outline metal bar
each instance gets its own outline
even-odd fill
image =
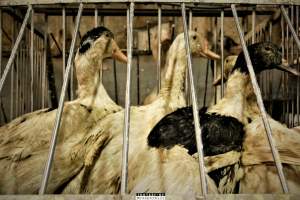
[[[256,13],[255,8],[253,8],[252,13],[252,44],[256,43],[255,42],[255,33],[256,19]]]
[[[127,9],[127,58],[128,56],[127,69],[126,89],[125,98],[125,105],[124,120],[123,139],[122,160],[122,164],[121,185],[121,195],[125,195],[127,191],[128,168],[128,157],[129,141],[130,119],[130,90],[131,80],[132,56],[133,34],[133,25],[134,7],[134,3],[132,2],[131,1],[129,9]]]
[[[116,61],[117,60],[113,59],[113,71],[114,79],[115,93],[115,100],[118,105],[118,87],[117,76],[117,72]]]
[[[215,53],[217,50],[217,18],[215,17],[213,21],[214,21],[213,24],[214,28],[213,29],[213,37],[214,49]],[[213,65],[212,68],[213,66],[213,79],[215,80],[217,77],[217,65],[216,61],[212,61]],[[217,88],[218,87],[214,87],[213,89],[214,93],[214,104],[216,104],[218,99]]]
[[[55,122],[53,130],[52,135],[49,151],[49,153],[42,180],[41,185],[39,192],[39,194],[45,194],[49,177],[52,164],[54,156],[57,139],[59,127],[60,127],[61,120],[64,104],[65,95],[71,67],[73,58],[74,51],[76,40],[78,33],[81,16],[83,8],[83,4],[81,3],[80,3],[76,19],[75,27],[70,48],[70,51],[68,59],[66,71],[61,92],[59,104],[57,111]]]
[[[158,3],[200,3],[227,4],[246,4],[250,5],[253,4],[255,5],[259,3],[259,4],[272,5],[289,4],[300,5],[300,2],[297,0],[278,0],[274,1],[264,0],[250,0],[246,1],[242,0],[152,0],[149,2]],[[80,1],[78,0],[63,0],[65,1],[59,0],[39,0],[41,1],[35,0],[1,0],[0,2],[0,6],[24,5],[25,6],[29,4],[38,4],[42,5],[47,4],[60,4],[77,3]],[[110,0],[110,3],[127,3],[131,2],[131,0]],[[107,0],[93,0],[91,1],[85,1],[85,3],[107,3]],[[145,0],[135,0],[136,3],[145,3]]]
[[[297,126],[299,126],[300,124],[300,78],[298,75],[297,80],[296,97],[296,111],[297,115],[296,119],[297,121]],[[299,30],[299,6],[296,6],[296,30]],[[300,71],[299,58],[299,49],[297,49],[297,70]]]
[[[286,21],[289,28],[295,41],[298,48],[299,50],[300,48],[300,41],[290,20],[284,7],[284,5],[281,5],[281,11],[284,17],[285,21]]]
[[[98,25],[98,8],[95,8],[95,14],[94,18],[95,22],[94,20],[95,24],[94,26],[97,27]]]
[[[157,94],[159,93],[161,86],[161,5],[158,5],[158,19],[157,40],[158,50],[157,67]]]
[[[47,94],[46,89],[46,73],[47,57],[47,46],[48,28],[48,16],[45,14],[44,18],[45,24],[43,47],[43,59],[42,78],[42,108],[44,108],[46,107],[45,100]]]
[[[284,26],[284,22],[283,15],[281,15],[281,37],[282,41],[281,42],[282,54],[282,58],[285,58],[285,37]],[[285,122],[285,108],[286,110],[285,103],[285,75],[284,73],[280,73],[282,74],[282,80],[283,78],[282,84],[283,96],[282,100],[283,98],[282,105],[282,120],[280,121]]]
[[[291,94],[291,109],[292,117],[290,125],[290,127],[294,127],[294,113],[295,115],[294,108],[294,93],[292,89]],[[294,41],[292,37],[291,38],[291,63],[294,64],[293,61],[294,63]],[[294,6],[291,6],[291,21],[293,28],[294,26]]]
[[[140,67],[139,54],[137,54],[136,57],[137,74],[137,103],[139,106],[140,102]]]
[[[274,76],[273,71],[269,71],[268,74],[269,72],[269,79],[270,77],[269,86],[269,112],[272,117],[272,115],[273,99],[273,86]],[[272,21],[270,21],[269,24],[269,41],[272,42]]]
[[[286,105],[286,120],[285,118],[287,126],[289,127],[289,99],[288,82],[288,78],[289,80],[288,74],[287,72],[283,73],[285,74],[285,85],[286,97],[285,101]],[[286,48],[286,58],[289,64],[289,33],[288,24],[286,24],[286,44],[285,42]],[[289,14],[288,12],[287,14]]]
[[[233,14],[237,30],[238,30],[241,43],[246,62],[254,92],[256,96],[257,101],[261,114],[266,131],[267,136],[273,157],[275,162],[279,177],[282,187],[284,193],[288,193],[288,188],[286,180],[283,171],[282,165],[279,154],[276,148],[274,139],[273,138],[271,129],[264,106],[259,86],[258,85],[255,75],[252,63],[250,59],[249,53],[246,46],[244,39],[244,35],[239,23],[238,17],[234,3],[233,5],[232,3],[231,7]]]
[[[220,41],[221,45],[220,44],[221,48],[221,98],[225,97],[224,96],[224,10],[222,10],[221,13],[221,37]]]
[[[31,90],[30,95],[31,93],[30,105],[31,103],[30,110],[31,112],[35,109],[33,108],[34,104],[34,86],[34,41],[34,10],[32,10],[31,17],[31,21],[30,44],[30,55],[31,77],[30,88]]]
[[[25,28],[29,18],[30,13],[32,9],[32,7],[30,4],[27,9],[27,11],[24,19],[20,30],[13,48],[11,54],[7,63],[4,71],[0,81],[0,93],[1,93],[3,88],[4,82],[6,79],[7,75],[9,72],[13,63],[15,57],[21,40],[24,33]]]
[[[2,35],[3,37],[2,30],[2,19],[3,15],[1,7],[0,10],[0,78],[2,74]],[[0,101],[2,100],[1,98]]]
[[[19,65],[20,55],[20,51],[21,53],[20,49],[22,49],[22,41],[21,39],[20,46],[17,51],[15,61],[15,67],[13,71],[15,71],[15,102],[14,101],[15,105],[15,115],[16,117],[19,116],[20,105],[19,98],[20,100],[19,83],[19,73],[20,69]],[[18,22],[16,22],[16,29],[17,31],[19,27],[18,26]]]
[[[188,72],[188,68],[186,69],[185,82],[185,94],[186,102],[188,106],[190,105],[191,97],[189,83],[189,79],[190,77]],[[189,9],[189,30],[193,29],[192,28],[192,11],[193,10]]]
[[[62,49],[63,47],[62,52],[62,64],[63,68],[62,70],[63,74],[63,78],[65,74],[66,58],[66,10],[64,6],[62,9]]]
[[[10,89],[10,119],[11,121],[14,117],[14,112],[13,114],[14,108],[14,103],[13,105],[14,101],[14,73],[15,60],[14,60],[12,64],[13,65],[14,65],[12,68],[14,69],[11,70],[11,74],[10,81],[11,82]],[[11,48],[13,49],[14,45],[15,45],[16,39],[15,34],[16,36],[16,31],[15,22],[13,18],[12,20],[12,40],[11,44],[12,44]]]
[[[198,153],[198,157],[200,174],[200,178],[202,193],[205,199],[206,199],[208,192],[208,190],[205,175],[204,157],[203,150],[203,145],[201,136],[200,121],[198,113],[198,108],[194,82],[192,64],[192,59],[190,47],[188,29],[187,27],[185,5],[183,2],[181,5],[182,12],[182,16],[184,32],[185,43],[186,49],[186,53],[188,66],[190,77],[189,82],[190,80],[190,85],[192,101],[192,105],[194,122],[194,126],[195,130],[197,147]]]

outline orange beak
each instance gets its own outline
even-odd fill
[[[199,53],[200,55],[206,58],[214,60],[220,59],[220,56],[212,51],[208,48],[208,43],[206,39],[204,42],[204,46]]]
[[[112,40],[112,58],[124,63],[128,63],[126,62],[128,61],[126,56],[122,53],[119,47],[113,39]]]

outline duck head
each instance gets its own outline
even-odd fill
[[[270,42],[262,42],[260,43],[256,43],[252,45],[248,46],[248,50],[252,63],[255,73],[259,73],[265,70],[273,69],[277,69],[288,72],[295,75],[300,76],[299,72],[292,68],[288,66],[287,62],[286,61],[282,59],[280,48],[276,45]],[[241,52],[238,57],[234,67],[233,70],[240,69],[240,71],[244,73],[248,73],[248,70],[246,62],[244,56],[245,55]]]
[[[278,46],[270,42],[263,42],[261,43],[256,43],[247,47],[254,70],[256,74],[257,74],[265,70],[272,69],[278,69],[282,71],[288,72],[299,77],[300,73],[296,70],[290,67],[287,62],[282,57],[280,49]],[[237,56],[229,56],[225,59],[224,64],[224,82],[228,78],[229,74],[238,69],[240,72],[248,74],[249,73],[243,52],[242,52]],[[214,81],[213,85],[219,85],[221,82],[221,74]]]
[[[90,58],[88,59],[102,60],[111,57],[122,62],[127,62],[127,57],[123,54],[118,46],[114,40],[114,36],[112,32],[108,29],[102,26],[94,28],[86,33],[82,38],[78,52],[76,56],[86,56]]]

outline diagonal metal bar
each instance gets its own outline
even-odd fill
[[[70,49],[70,51],[67,64],[66,71],[64,75],[64,79],[62,88],[61,93],[59,104],[57,111],[54,127],[52,132],[52,136],[49,151],[48,159],[45,168],[41,185],[39,192],[39,194],[45,194],[49,177],[53,160],[54,156],[57,139],[59,129],[64,105],[65,95],[68,82],[71,69],[74,51],[76,40],[78,33],[81,16],[83,8],[83,4],[81,3],[80,3],[76,19],[75,29],[74,30],[71,44]]]
[[[205,199],[206,199],[208,192],[207,184],[205,176],[204,156],[203,151],[203,144],[201,134],[200,124],[198,112],[198,108],[194,82],[192,66],[192,60],[190,47],[188,31],[186,20],[186,12],[185,3],[181,3],[182,14],[183,26],[184,30],[184,34],[186,50],[188,67],[190,88],[192,100],[192,104],[194,123],[195,130],[196,136],[196,141],[198,153],[199,161],[200,178],[202,193]]]
[[[121,184],[121,195],[125,195],[127,191],[128,168],[128,157],[129,141],[130,119],[130,90],[131,82],[132,54],[133,32],[133,25],[134,7],[134,3],[132,2],[131,1],[130,6],[127,10],[127,53],[128,51],[127,58],[128,56],[127,69],[126,89],[125,98],[125,105],[124,120],[123,139],[122,160]]]
[[[246,45],[244,38],[244,35],[240,26],[236,9],[234,4],[232,4],[231,7],[235,22],[239,35],[245,58],[249,72],[253,88],[261,114],[266,132],[269,143],[278,173],[279,177],[282,187],[284,193],[288,193],[288,188],[286,180],[283,171],[283,169],[279,154],[276,148],[275,142],[272,136],[272,132],[271,129],[264,106],[262,98],[260,89],[257,82],[252,63]]]
[[[5,81],[8,74],[10,70],[17,52],[19,45],[24,34],[24,31],[29,19],[30,14],[32,10],[32,6],[30,4],[27,9],[27,11],[18,35],[13,48],[11,54],[7,63],[0,81],[0,94],[1,94],[4,84]]]

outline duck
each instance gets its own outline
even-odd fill
[[[166,72],[158,98],[150,104],[141,106],[130,106],[130,113],[129,145],[128,160],[128,185],[127,192],[133,194],[137,192],[164,192],[170,194],[181,194],[194,193],[201,194],[198,163],[187,153],[186,149],[180,147],[169,150],[164,150],[149,148],[147,141],[147,136],[156,123],[167,114],[177,109],[186,105],[183,90],[187,61],[184,34],[180,33],[174,40],[167,54],[166,65]],[[93,131],[92,137],[99,137],[106,138],[107,143],[95,144],[94,159],[90,161],[91,167],[85,169],[68,183],[62,193],[94,193],[115,194],[120,192],[123,128],[124,112],[123,110],[107,116],[97,124]],[[219,59],[219,55],[209,50],[206,43],[201,35],[191,30],[188,36],[189,37],[191,50],[194,56],[203,56],[213,59]],[[217,192],[216,188],[212,181],[208,181],[209,191]],[[145,175],[150,179],[144,180]]]
[[[98,27],[89,31],[83,36],[76,54],[74,62],[78,83],[78,98],[73,101],[65,102],[57,145],[54,159],[54,163],[48,185],[47,193],[54,193],[72,177],[79,173],[81,169],[84,165],[84,161],[89,148],[89,142],[84,143],[80,143],[82,139],[97,122],[108,114],[116,112],[122,109],[110,99],[99,79],[99,72],[102,66],[102,60],[109,57],[113,57],[125,63],[127,58],[120,50],[118,46],[114,41],[112,32],[108,29],[104,27]],[[0,133],[1,137],[0,142],[0,194],[30,194],[37,193],[39,189],[45,164],[49,150],[49,145],[57,110],[52,108],[48,108],[23,115],[6,124],[0,128]]]
[[[239,189],[239,193],[281,193],[282,191],[277,172],[271,153],[264,127],[256,101],[255,95],[252,88],[252,86],[249,82],[245,89],[246,102],[244,115],[247,117],[247,123],[244,124],[245,136],[243,143],[243,149],[241,159],[241,166],[243,169],[243,175],[240,180]],[[299,193],[299,189],[300,187],[298,179],[294,177],[299,177],[299,138],[299,132],[296,127],[290,129],[279,122],[271,118],[271,116],[267,115],[268,120],[270,124],[276,144],[280,154],[281,160],[283,164],[283,168],[290,192],[293,193]],[[299,77],[299,72],[291,68],[283,60],[281,69]],[[226,72],[230,71],[234,66],[234,58],[233,63],[229,65],[225,65],[225,71],[224,78],[227,79],[228,75]],[[215,80],[214,84],[219,84],[221,78],[220,76]]]
[[[245,114],[245,105],[246,101],[245,90],[250,83],[250,79],[243,53],[240,53],[238,57],[231,57],[225,61],[226,66],[234,62],[235,64],[228,79],[225,96],[215,105],[208,108],[203,108],[199,110],[200,123],[201,127],[204,152],[204,156],[210,156],[222,154],[232,151],[242,152],[243,142],[245,133],[244,126],[247,122],[248,118]],[[155,148],[170,149],[177,145],[182,146],[187,149],[190,155],[196,153],[196,146],[192,112],[191,107],[184,107],[166,116],[153,128],[148,137],[148,145]],[[265,42],[254,44],[248,47],[249,54],[252,60],[255,72],[259,73],[264,70],[275,68],[281,69],[281,55],[279,49],[272,43]],[[220,193],[229,193],[238,192],[238,187],[236,187],[241,176],[239,175],[240,163],[210,172],[210,176],[214,179]],[[232,174],[238,174],[234,177]]]

